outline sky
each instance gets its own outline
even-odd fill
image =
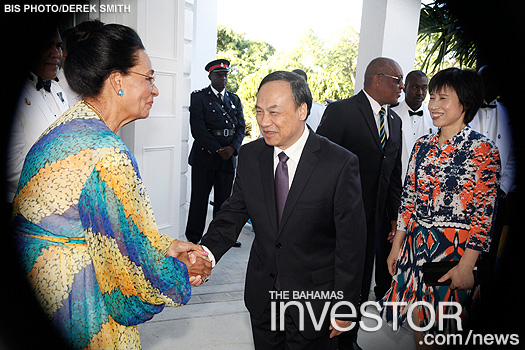
[[[330,40],[339,32],[349,25],[353,26],[356,31],[360,31],[362,0],[265,0],[261,1],[249,0],[218,0],[218,24],[231,28],[238,33],[245,33],[245,38],[253,40],[261,40],[269,43],[279,50],[287,50],[293,48],[304,32],[310,28],[323,40]]]

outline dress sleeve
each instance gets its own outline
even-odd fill
[[[473,160],[473,164],[475,171],[476,182],[473,190],[472,213],[470,224],[470,235],[466,247],[475,250],[479,250],[488,251],[490,246],[490,238],[492,234],[492,227],[495,217],[500,181],[501,166],[499,152],[497,148],[487,143],[483,143],[475,149],[475,156]]]
[[[166,306],[179,306],[189,301],[191,293],[187,269],[184,263],[172,257],[166,257],[165,253],[173,239],[158,233],[151,205],[135,161],[132,155],[125,151],[116,151],[107,155],[96,163],[94,170],[83,187],[79,202],[79,213],[85,233],[88,249],[93,261],[98,285],[109,313],[119,323],[126,326],[139,324],[152,318],[154,314],[159,313]]]

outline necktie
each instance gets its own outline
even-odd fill
[[[278,218],[278,222],[280,223],[289,190],[289,185],[288,168],[286,163],[289,158],[284,152],[278,153],[279,161],[275,173],[275,189],[276,199]]]
[[[275,189],[276,199],[278,218],[278,222],[280,223],[284,209],[289,190],[289,182],[287,162],[289,158],[284,152],[278,153],[279,161],[275,173]],[[281,290],[280,280],[278,274],[274,283],[275,289],[279,291]]]
[[[411,110],[408,111],[410,117],[411,116],[416,115],[420,116],[423,116],[423,112],[422,110],[415,112]]]
[[[44,80],[39,77],[38,76],[38,80],[36,86],[37,91],[38,91],[42,88],[48,92],[52,92],[50,91],[51,81],[52,80]]]
[[[222,102],[223,101],[222,98],[222,94],[220,91],[217,95],[218,99]]]
[[[385,110],[383,106],[379,112],[380,120],[380,128],[379,132],[380,140],[382,148],[384,148],[386,143],[386,139],[385,122]]]

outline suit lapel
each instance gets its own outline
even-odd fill
[[[381,150],[382,149],[379,137],[379,133],[373,112],[367,97],[362,90],[358,95],[360,104],[359,108],[360,108],[362,116],[365,118],[366,123],[373,138],[377,147]]]
[[[394,131],[398,129],[398,128],[396,124],[395,118],[392,113],[392,111],[389,107],[387,111],[386,117],[388,121],[389,133],[389,137],[386,143],[385,148],[389,146],[389,141],[391,145],[392,144],[396,141],[397,138],[401,137],[401,135],[399,135]]]
[[[293,181],[287,199],[284,209],[283,214],[279,228],[279,234],[281,234],[282,230],[290,216],[308,181],[319,160],[316,154],[320,147],[318,137],[310,129],[310,132],[295,173]]]
[[[260,154],[260,170],[261,182],[263,190],[265,203],[273,230],[271,231],[276,232],[278,227],[277,220],[277,215],[275,194],[275,190],[273,156],[273,147],[266,145],[263,149]]]

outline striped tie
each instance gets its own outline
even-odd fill
[[[380,128],[379,133],[381,145],[384,150],[384,148],[386,143],[386,139],[385,124],[385,111],[384,107],[382,107],[379,112],[380,120]]]

